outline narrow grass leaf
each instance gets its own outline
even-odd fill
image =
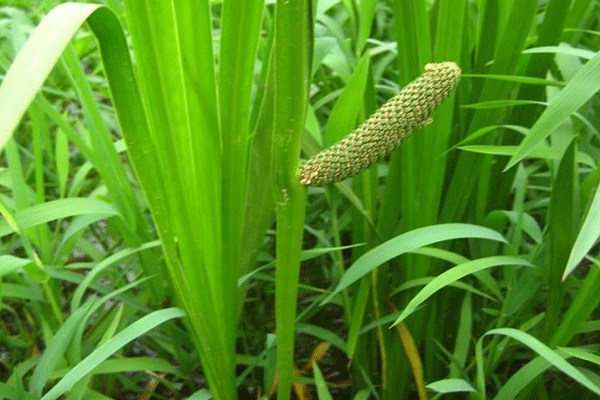
[[[521,228],[526,233],[537,243],[541,244],[543,240],[543,234],[541,229],[538,224],[537,220],[531,215],[527,213],[522,213],[520,216],[518,211],[514,210],[510,211],[502,211],[514,225],[518,223],[522,225]]]
[[[10,297],[20,299],[25,299],[35,301],[44,302],[48,301],[44,297],[41,290],[28,285],[15,284],[3,282],[1,287],[2,293],[2,297]]]
[[[55,150],[55,160],[60,193],[60,197],[63,197],[66,192],[67,181],[69,172],[69,145],[67,137],[61,130],[58,130],[56,135]]]
[[[545,53],[570,55],[574,56],[588,60],[592,59],[596,53],[588,50],[575,48],[568,46],[544,46],[540,47],[536,47],[524,50],[522,54],[543,54]]]
[[[577,149],[577,140],[573,138],[565,151],[557,170],[556,175],[552,183],[552,190],[550,194],[550,203],[548,211],[548,220],[547,227],[549,235],[548,240],[550,249],[549,253],[550,257],[547,275],[548,285],[544,334],[546,338],[551,336],[559,322],[561,312],[564,308],[564,286],[561,281],[561,275],[569,257],[570,251],[573,245],[579,220],[578,187],[578,176],[576,159]]]
[[[473,312],[471,295],[467,292],[461,305],[460,318],[455,341],[453,354],[452,354],[454,362],[450,364],[449,378],[457,378],[464,375],[464,369],[471,343],[471,339],[473,332]]]
[[[16,257],[11,255],[0,255],[0,277],[11,273],[20,268],[24,268],[30,264],[34,262],[33,260]]]
[[[98,159],[94,153],[83,138],[79,135],[66,116],[60,113],[56,110],[51,102],[47,100],[42,93],[38,93],[34,100],[36,105],[46,116],[49,120],[56,124],[59,131],[67,137],[68,141],[72,143],[85,158],[87,160],[93,164],[96,164]]]
[[[347,346],[345,341],[339,336],[335,333],[327,329],[317,326],[310,324],[302,323],[298,323],[296,326],[299,331],[310,335],[320,339],[331,344],[339,349],[344,352],[348,351],[347,350]]]
[[[485,79],[498,80],[531,85],[554,86],[558,86],[560,87],[565,86],[565,82],[547,79],[537,78],[528,76],[512,75],[486,74],[463,74],[462,77],[465,78],[478,78]]]
[[[600,185],[597,189],[587,215],[577,237],[573,246],[562,277],[564,281],[570,273],[571,273],[591,249],[594,245],[600,236],[600,212],[597,211],[600,210]]]
[[[416,254],[437,258],[455,265],[468,261],[469,259],[460,254],[450,251],[433,247],[421,247],[421,248],[411,251],[411,253]]]
[[[113,337],[121,321],[123,313],[123,304],[121,303],[116,307],[112,313],[114,315],[112,320],[104,332],[101,339],[98,343],[98,346],[101,346],[108,341]]]
[[[351,360],[353,359],[356,350],[365,312],[367,306],[368,296],[370,292],[370,280],[366,277],[361,280],[358,290],[354,296],[349,325],[347,339],[347,357]]]
[[[242,258],[241,238],[243,233],[244,212],[256,212],[257,207],[245,207],[245,199],[249,149],[251,144],[251,133],[250,122],[252,90],[257,51],[260,35],[264,4],[264,0],[249,0],[241,2],[223,2],[221,25],[220,48],[218,67],[218,91],[220,126],[222,144],[221,149],[222,187],[222,241],[223,263],[228,266],[229,272],[235,279],[229,279],[227,292],[225,309],[232,311],[226,320],[232,322],[227,330],[232,346],[234,346],[237,308],[236,283]],[[185,32],[193,35],[193,32]]]
[[[92,306],[90,306],[87,313],[83,321],[88,321],[96,311],[108,301],[115,298],[126,303],[128,302],[127,297],[119,295],[129,290],[136,287],[153,277],[149,276],[122,286],[115,290],[109,292],[100,298],[93,302]],[[77,360],[81,359],[83,353],[82,350],[84,343],[85,324],[80,324],[78,331],[73,339],[73,343],[70,349],[69,355],[72,357],[76,357]]]
[[[463,146],[458,148],[462,150],[484,154],[489,154],[503,156],[513,156],[518,153],[520,147],[504,145],[503,146],[489,145],[471,145],[469,146]],[[560,160],[564,151],[558,148],[539,145],[531,150],[526,157],[553,160]],[[577,161],[594,168],[596,164],[593,160],[587,153],[577,152]]]
[[[490,229],[479,226],[467,224],[452,224],[443,224],[420,228],[407,232],[385,242],[366,253],[358,259],[355,262],[345,273],[332,293],[323,303],[327,303],[334,296],[379,266],[392,259],[413,250],[439,242],[463,238],[475,238],[492,240],[502,242],[507,242],[499,233]]]
[[[69,390],[73,385],[92,371],[104,361],[126,344],[139,337],[151,330],[155,327],[169,320],[176,318],[180,318],[184,316],[183,312],[176,307],[167,309],[156,311],[141,318],[120,332],[104,344],[97,348],[78,364],[71,369],[54,387],[41,398],[43,400],[53,400],[58,398]]]
[[[370,58],[367,52],[361,59],[349,79],[342,93],[332,109],[327,122],[325,133],[324,146],[327,147],[338,141],[348,134],[356,125],[356,121],[359,112],[363,106],[362,102],[356,100],[364,97],[365,88],[369,71]]]
[[[474,132],[469,135],[451,147],[448,151],[453,150],[459,147],[463,146],[476,140],[486,135],[491,132],[494,132],[501,128],[514,130],[524,135],[527,133],[527,129],[521,126],[513,125],[492,125],[481,128]]]
[[[331,37],[319,37],[315,38],[312,61],[311,75],[314,75],[321,65],[326,55],[335,47],[336,43],[335,39]],[[322,4],[321,0],[318,5]]]
[[[373,19],[378,1],[376,0],[366,0],[359,2],[358,7],[359,7],[358,14],[359,22],[358,20],[359,29],[358,27],[357,50],[358,52],[362,52],[369,36],[373,25],[374,21]]]
[[[0,88],[0,138],[0,152],[4,147],[6,142],[16,127],[45,80],[65,48],[75,33],[90,15],[101,6],[96,4],[83,4],[67,3],[54,8],[41,22],[21,50],[8,70]]]
[[[213,398],[212,394],[206,389],[202,389],[192,394],[187,400],[209,400]]]
[[[536,18],[539,2],[535,0],[525,0],[510,2],[496,1],[484,1],[485,12],[481,16],[480,25],[481,31],[478,36],[478,62],[477,69],[486,70],[492,74],[509,75],[515,73],[522,51],[525,46]],[[473,154],[461,153],[457,162],[453,169],[453,175],[445,191],[445,200],[442,204],[441,221],[454,221],[460,219],[465,213],[478,179],[482,179],[482,173],[474,174],[473,171],[484,171],[489,169],[490,157],[483,157]],[[484,80],[477,98],[479,102],[499,99],[510,98],[516,83],[491,80]],[[474,132],[486,126],[497,124],[503,114],[502,110],[478,110],[465,122],[468,126],[467,131]],[[489,191],[489,182],[476,188],[480,191]],[[493,63],[488,70],[484,65],[493,59]],[[511,24],[505,24],[504,20],[509,20]],[[491,144],[490,137],[485,143]]]
[[[313,259],[329,253],[353,248],[362,245],[358,244],[356,245],[344,246],[324,248],[315,248],[301,251],[301,261],[305,261]],[[254,276],[260,273],[275,267],[275,260],[274,260],[258,268],[254,269],[250,272],[242,276],[238,280],[238,286],[242,286],[243,284],[247,282]]]
[[[102,215],[106,218],[120,215],[118,211],[110,204],[93,198],[65,198],[34,205],[25,209],[21,210],[16,213],[16,217],[22,230],[52,221],[74,216],[91,214]],[[14,232],[14,230],[5,219],[0,222],[0,238]]]
[[[402,321],[413,312],[427,299],[441,289],[470,274],[496,266],[531,266],[531,264],[522,258],[509,256],[493,256],[465,262],[444,272],[438,276],[414,296],[396,320],[393,325],[395,325]]]
[[[533,382],[534,382],[536,378],[544,373],[552,364],[545,359],[538,356],[523,366],[504,383],[493,400],[514,400],[518,394]]]
[[[317,364],[318,363],[313,362],[312,364],[314,376],[318,397],[319,400],[333,400],[333,399],[327,388],[327,384],[320,369]]]
[[[507,100],[493,100],[474,103],[463,105],[462,108],[472,109],[477,110],[484,110],[500,108],[505,108],[518,106],[531,105],[546,105],[545,102],[529,100],[522,100],[518,99],[514,100],[511,99]]]
[[[417,278],[407,282],[401,285],[394,290],[390,295],[391,296],[405,290],[412,288],[426,285],[433,281],[436,277],[428,276],[430,277]],[[449,286],[453,287],[473,293],[486,298],[490,300],[495,301],[493,297],[483,292],[468,284],[461,282],[457,281],[450,284]]]
[[[90,303],[74,311],[55,334],[48,344],[32,375],[30,383],[30,392],[38,397],[41,396],[43,389],[57,364],[63,359],[63,356],[71,344],[71,340],[75,334],[80,324],[84,321],[84,317],[87,313],[88,309],[91,305]]]
[[[593,382],[574,366],[562,358],[559,354],[531,335],[525,332],[512,328],[499,328],[488,331],[485,335],[504,335],[512,338],[520,342],[538,354],[544,359],[553,365],[558,369],[596,394],[600,394],[600,387]]]
[[[558,345],[565,345],[577,334],[600,303],[600,296],[598,296],[598,288],[600,285],[600,261],[591,257],[587,257],[594,265],[589,271],[583,283],[578,290],[567,310],[561,317],[560,324],[554,333],[549,343],[551,346]]]
[[[600,367],[600,355],[589,350],[584,348],[570,347],[558,347],[559,351],[563,352],[568,355],[579,359],[585,361],[595,364]]]
[[[139,252],[156,247],[160,245],[160,241],[154,241],[152,242],[146,243],[136,248],[122,250],[106,258],[95,265],[88,273],[79,285],[73,294],[71,302],[71,309],[77,309],[81,303],[83,296],[90,285],[103,270]]]
[[[477,392],[470,383],[462,379],[443,379],[429,384],[425,387],[436,392],[445,394],[445,393],[468,392]]]
[[[370,396],[370,391],[366,389],[364,389],[360,391],[354,396],[353,400],[368,400]]]
[[[404,323],[401,322],[395,326],[401,340],[405,355],[409,361],[413,377],[417,390],[418,396],[420,400],[427,400],[426,386],[424,376],[423,362],[414,341],[413,336],[408,328]],[[391,306],[391,311],[395,312],[397,311],[395,307]]]
[[[561,91],[553,98],[548,106],[533,126],[505,167],[505,171],[516,164],[527,156],[567,118],[578,109],[594,95],[600,88],[600,51],[582,67]]]
[[[475,381],[479,395],[479,397],[485,400],[486,398],[486,393],[485,376],[483,356],[483,340],[481,339],[476,342],[475,349],[475,363],[476,361]]]

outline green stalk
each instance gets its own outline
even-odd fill
[[[277,349],[277,367],[279,375],[278,400],[288,400],[291,394],[295,325],[301,249],[306,200],[305,188],[298,184],[296,173],[299,159],[300,139],[303,132],[308,101],[308,85],[310,73],[308,61],[309,42],[312,23],[310,16],[311,11],[309,2],[298,0],[277,2],[276,8],[274,61],[275,97],[274,108],[275,109],[273,151],[275,166],[275,180],[274,191],[277,223],[276,236],[276,319]]]

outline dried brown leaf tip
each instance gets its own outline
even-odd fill
[[[349,135],[329,148],[322,151],[301,166],[299,174],[299,182],[304,185],[313,185],[320,186],[339,181],[354,176],[382,158],[388,155],[412,132],[431,123],[430,115],[444,100],[456,86],[461,74],[460,68],[454,62],[427,63],[424,73],[406,86]]]

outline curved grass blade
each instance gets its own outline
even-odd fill
[[[499,328],[488,331],[484,336],[491,335],[504,335],[512,338],[520,342],[541,356],[545,360],[567,375],[593,392],[600,395],[600,386],[591,381],[588,377],[571,364],[563,359],[559,354],[531,335],[525,332],[512,328]]]
[[[591,249],[600,237],[600,212],[597,211],[600,210],[600,187],[598,187],[582,227],[573,246],[562,277],[563,282],[576,267]]]
[[[96,264],[93,269],[90,270],[83,280],[78,286],[73,295],[71,302],[71,309],[77,309],[81,303],[81,301],[85,292],[91,283],[95,280],[97,275],[106,268],[117,263],[130,256],[144,250],[156,247],[160,245],[159,241],[153,241],[136,248],[125,249],[114,254]]]
[[[0,152],[4,147],[6,142],[16,127],[45,80],[61,55],[63,50],[86,19],[101,6],[94,4],[65,4],[65,5],[54,8],[40,23],[16,57],[0,87],[0,127]],[[58,30],[54,29],[57,25],[62,27]]]
[[[19,222],[20,229],[25,229],[52,221],[69,217],[80,215],[101,215],[107,218],[120,215],[118,211],[110,204],[93,198],[65,198],[34,205],[25,209],[18,211],[15,215]],[[14,229],[5,219],[0,222],[0,237],[13,233]]]
[[[496,266],[507,266],[512,265],[531,266],[531,264],[522,258],[509,256],[490,256],[492,257],[483,258],[466,262],[450,269],[439,275],[416,294],[402,312],[393,325],[398,324],[414,311],[428,298],[441,289],[470,274]]]
[[[325,299],[322,304],[329,302],[334,296],[379,266],[392,259],[401,255],[419,248],[443,241],[465,238],[475,238],[493,240],[506,243],[506,240],[499,233],[491,229],[469,224],[450,223],[430,226],[409,231],[383,243],[361,256],[346,272],[342,277],[339,283],[330,296]]]
[[[344,89],[332,109],[328,119],[325,131],[324,146],[327,147],[340,140],[350,132],[351,132],[355,125],[357,117],[363,102],[355,100],[364,97],[365,89],[370,66],[370,58],[367,52],[358,63],[350,78],[346,84]]]
[[[407,282],[397,287],[390,295],[391,296],[405,290],[421,286],[424,286],[432,282],[436,277],[430,276],[421,278],[417,278]],[[461,282],[456,281],[448,285],[448,286],[460,289],[486,298],[492,301],[496,301],[496,299],[489,295],[484,292],[477,289],[471,285]]]
[[[446,394],[446,393],[467,392],[477,392],[470,383],[462,379],[450,378],[452,379],[445,379],[430,383],[425,387],[436,392]]]
[[[578,109],[594,95],[600,88],[600,52],[599,52],[584,65],[550,103],[546,109],[535,123],[525,138],[518,147],[514,155],[512,156],[504,170],[508,170],[526,157],[567,118]]]
[[[516,75],[487,74],[463,74],[462,77],[465,78],[477,78],[504,81],[531,85],[554,86],[558,86],[560,87],[565,86],[565,82],[553,80],[548,79],[538,78],[528,76]]]
[[[583,347],[557,347],[560,351],[565,353],[570,356],[595,364],[600,367],[600,355],[597,354]]]
[[[173,307],[168,309],[156,311],[138,320],[123,330],[99,347],[72,369],[48,392],[40,399],[45,400],[53,400],[58,398],[69,390],[73,385],[92,371],[119,349],[157,326],[169,320],[176,318],[180,318],[184,316],[183,311],[178,308]]]
[[[15,284],[3,282],[2,285],[2,298],[9,297],[23,299],[42,302],[46,302],[41,290],[37,288],[27,285]]]
[[[568,46],[544,46],[540,47],[536,47],[524,50],[522,54],[559,54],[570,55],[588,60],[593,58],[595,54],[593,51],[575,48]]]
[[[324,378],[322,373],[316,362],[313,362],[312,364],[318,397],[319,400],[333,400],[333,399],[327,388],[327,383]]]
[[[470,145],[459,147],[460,150],[485,154],[489,154],[503,156],[511,156],[517,154],[519,147],[506,145]],[[534,148],[528,153],[527,157],[533,158],[553,160],[561,160],[564,151],[558,148],[539,145]],[[577,152],[577,161],[591,167],[595,167],[596,164],[592,158],[587,154],[582,152]]]
[[[94,375],[105,374],[111,374],[124,373],[130,371],[144,371],[163,372],[183,377],[183,376],[168,360],[152,357],[133,357],[129,358],[108,359],[104,361],[95,368],[92,372]],[[52,375],[51,378],[60,378],[66,374],[70,370],[64,370]]]
[[[56,7],[46,15],[27,40],[8,71],[0,89],[0,152],[16,127],[27,108],[72,38],[83,23],[87,22],[98,40],[104,68],[110,88],[111,96],[119,121],[120,126],[130,152],[129,157],[149,201],[149,205],[153,212],[154,219],[162,221],[166,219],[165,211],[157,217],[156,208],[164,208],[157,187],[162,184],[156,177],[157,173],[153,159],[145,156],[152,152],[148,137],[148,125],[134,76],[127,42],[118,19],[112,11],[100,5],[92,4],[66,3]],[[105,181],[115,183],[108,186],[113,188],[112,194],[125,220],[132,218],[127,226],[118,221],[125,240],[129,243],[138,244],[148,239],[141,239],[149,236],[149,228],[140,208],[128,186],[123,186],[123,182],[108,177]],[[147,273],[157,273],[158,264],[142,259],[143,267]],[[138,230],[134,232],[126,228],[137,225]],[[159,289],[153,281],[153,291],[157,294]],[[164,233],[163,225],[158,228]],[[113,161],[117,158],[113,153],[112,157]],[[135,221],[143,221],[138,225]]]
[[[548,361],[540,356],[538,356],[522,367],[508,379],[500,389],[494,399],[495,400],[514,400],[518,394],[534,381],[539,376],[545,372],[552,365]]]
[[[10,255],[0,255],[0,277],[11,273],[20,268],[24,268],[35,262],[29,259],[20,258]]]
[[[68,347],[71,345],[71,340],[77,331],[79,324],[83,322],[88,310],[92,303],[90,303],[85,306],[78,309],[69,317],[56,333],[46,348],[35,369],[32,375],[30,383],[30,392],[40,398],[43,389],[55,367],[61,360]]]
[[[339,336],[335,333],[331,331],[324,328],[318,326],[305,323],[298,323],[296,326],[297,330],[320,339],[323,341],[330,343],[345,353],[347,350],[347,345],[345,341]]]

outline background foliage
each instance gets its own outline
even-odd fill
[[[107,0],[99,5],[0,0],[0,301],[0,398],[18,399],[191,398],[355,398],[592,399],[600,395],[600,322],[599,305],[600,169],[600,3],[596,0],[455,0],[183,1]],[[347,135],[385,101],[421,73],[426,62],[455,61],[464,73],[456,92],[433,115],[433,124],[415,133],[388,159],[348,181],[308,190],[296,183],[297,163]]]

